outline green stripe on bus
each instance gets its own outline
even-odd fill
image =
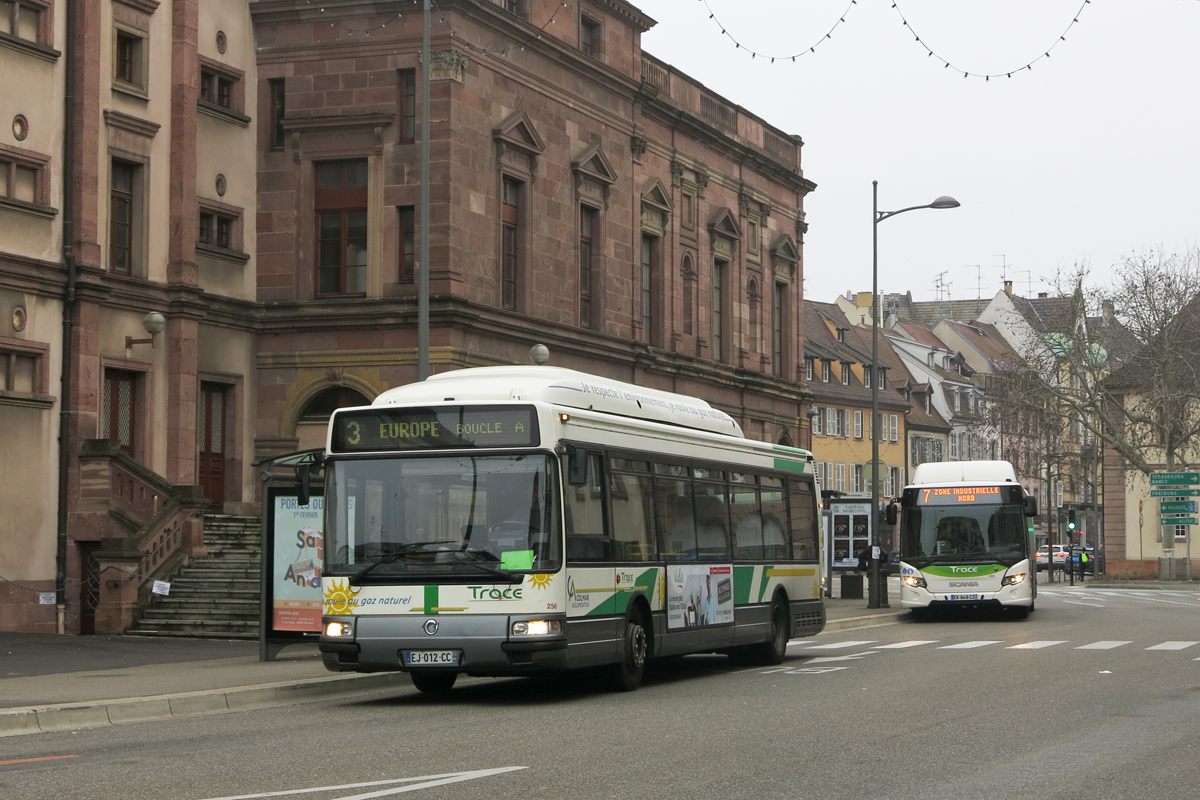
[[[425,613],[433,615],[438,614],[439,596],[439,585],[428,585],[424,587],[424,603]]]
[[[764,598],[768,585],[771,570],[773,565],[767,565],[762,568],[763,570],[762,578],[758,595],[758,602],[762,602]]]
[[[749,603],[752,587],[754,570],[754,566],[735,566],[733,569],[734,581],[734,592],[735,596],[734,601],[736,605]]]
[[[784,459],[774,458],[774,468],[780,470],[802,473],[805,471],[805,463]]]

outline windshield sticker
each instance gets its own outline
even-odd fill
[[[501,553],[500,569],[505,570],[528,570],[533,568],[534,556],[534,550],[513,550],[511,551],[505,551]]]
[[[324,613],[328,615],[336,615],[353,614],[353,609],[357,604],[356,598],[360,590],[352,590],[347,579],[340,581],[336,580],[329,580],[328,585],[324,587]]]

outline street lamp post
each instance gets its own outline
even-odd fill
[[[878,181],[873,181],[873,251],[871,312],[872,316],[872,341],[871,374],[872,411],[871,424],[872,458],[870,469],[872,479],[871,504],[872,555],[870,563],[868,597],[868,608],[885,608],[889,606],[886,587],[881,585],[881,568],[877,554],[881,545],[879,497],[880,468],[879,449],[880,428],[879,411],[879,395],[880,373],[878,365],[878,333],[879,321],[878,296],[878,223],[895,215],[909,211],[928,208],[939,209],[955,208],[961,204],[950,196],[940,196],[929,204],[882,212],[878,211]]]

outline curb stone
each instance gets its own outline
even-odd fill
[[[313,680],[285,682],[137,698],[125,698],[84,703],[71,703],[0,710],[0,738],[37,733],[87,729],[124,724],[204,716],[356,696],[399,687],[411,683],[407,673],[391,672],[361,675],[324,677]]]

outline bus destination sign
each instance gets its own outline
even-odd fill
[[[967,503],[998,503],[1002,501],[999,485],[985,486],[923,487],[919,489],[918,498],[918,503],[924,505],[947,505]]]
[[[534,406],[507,406],[381,407],[335,412],[331,445],[333,452],[370,452],[404,450],[489,448],[493,447],[534,446],[538,441],[538,424]]]

